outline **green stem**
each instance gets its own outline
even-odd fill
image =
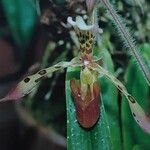
[[[120,34],[127,47],[130,49],[131,53],[135,59],[138,63],[141,69],[144,74],[144,75],[147,80],[149,85],[150,85],[150,72],[148,68],[145,64],[141,55],[137,49],[135,43],[134,45],[134,40],[121,20],[121,19],[112,6],[108,0],[101,0],[113,18],[114,23],[116,27],[121,34]]]

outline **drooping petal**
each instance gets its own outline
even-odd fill
[[[149,115],[145,113],[143,109],[131,95],[128,95],[128,99],[129,103],[132,113],[133,116],[135,120],[140,126],[142,128],[148,133],[150,134],[150,117]]]
[[[105,75],[120,91],[121,92],[123,93],[128,101],[130,108],[132,112],[132,114],[135,120],[144,131],[150,134],[150,116],[144,112],[143,108],[139,105],[137,101],[128,93],[124,85],[116,78],[110,73],[106,70],[97,64],[96,63],[96,67],[94,68],[90,68],[96,70],[97,70],[98,73],[101,74]]]
[[[0,99],[0,101],[15,100],[19,99],[30,93],[39,82],[42,79],[46,77],[49,77],[47,76],[55,71],[71,66],[81,66],[81,63],[76,59],[71,60],[73,61],[67,62],[61,62],[51,67],[44,69],[43,69],[39,71],[35,74],[25,77],[22,81],[17,84],[17,86],[13,87],[8,94],[4,98]]]

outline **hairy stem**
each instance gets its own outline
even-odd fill
[[[148,68],[145,64],[143,60],[141,55],[137,49],[135,43],[134,45],[134,40],[130,34],[129,33],[127,29],[124,24],[123,24],[121,19],[117,13],[108,0],[101,0],[104,5],[107,9],[113,18],[114,23],[116,27],[121,34],[120,35],[123,40],[128,48],[129,48],[131,53],[139,65],[141,69],[144,74],[144,75],[147,80],[149,85],[150,85],[150,72]]]

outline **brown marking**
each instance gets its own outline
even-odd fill
[[[86,40],[90,39],[89,38],[88,34],[87,36],[86,34]]]
[[[85,41],[86,39],[84,38],[86,38],[84,33],[82,37]]]
[[[62,67],[60,66],[55,66],[56,69],[60,69]]]
[[[90,47],[90,44],[88,43],[86,43],[86,47]]]
[[[90,38],[89,43],[92,44],[93,42],[92,38],[91,40]]]
[[[28,83],[30,80],[29,76],[28,78],[27,76],[24,80],[25,83]]]
[[[136,102],[134,98],[130,95],[128,95],[128,99],[129,99],[131,103],[135,103]]]
[[[85,43],[85,40],[83,39],[81,39],[80,43],[83,44]]]
[[[86,48],[86,53],[89,54],[92,52],[91,49],[92,48]]]
[[[121,86],[119,84],[117,87],[122,93],[123,90]]]
[[[38,74],[43,75],[47,73],[46,70],[42,70],[38,72]]]
[[[134,117],[136,117],[135,113],[132,113]]]
[[[80,45],[80,48],[81,52],[84,52],[85,48],[84,47]]]
[[[91,38],[94,38],[94,36],[95,35],[91,34]]]

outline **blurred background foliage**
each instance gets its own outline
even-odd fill
[[[78,49],[75,45],[71,37],[71,29],[67,26],[66,21],[68,16],[73,16],[80,15],[87,19],[85,4],[84,0],[16,0],[2,0],[0,3],[0,33],[1,57],[5,57],[5,48],[11,55],[3,62],[1,58],[0,64],[1,68],[5,68],[6,72],[1,70],[0,79],[1,83],[16,81],[21,78],[26,74],[32,74],[41,68],[49,66],[62,60],[69,60],[74,56],[78,54]],[[65,71],[60,71],[50,76],[50,78],[43,80],[33,93],[24,98],[23,104],[26,110],[36,119],[39,124],[52,128],[62,135],[66,137],[67,128],[66,127],[66,115],[65,92]],[[147,92],[148,97],[147,102],[149,98],[149,88],[140,76],[139,73],[135,74],[136,68],[130,60],[130,58],[127,52],[123,50],[123,44],[118,40],[116,35],[117,33],[110,20],[108,15],[103,7],[101,5],[98,11],[99,17],[99,25],[103,30],[104,32],[101,39],[102,41],[101,45],[108,50],[113,60],[115,73],[113,74],[126,84],[130,93],[144,101],[145,99],[145,93],[140,95],[138,90],[146,89],[142,92]],[[144,52],[144,57],[149,60],[150,45],[148,44],[150,40],[150,0],[142,0],[142,9],[137,5],[136,5],[134,0],[111,0],[111,3],[113,3],[121,16],[126,19],[126,24],[131,28],[133,36],[135,36],[137,44],[139,45]],[[128,145],[129,137],[137,137],[132,139],[131,140],[133,145],[140,144],[138,148],[143,145],[139,141],[141,134],[133,136],[133,126],[129,129],[126,128],[126,119],[128,123],[131,116],[128,106],[124,103],[124,99],[122,105],[121,95],[118,95],[118,103],[120,115],[119,118],[122,140],[125,138],[124,146]],[[13,57],[12,72],[7,68],[6,64],[12,64],[10,57]],[[146,112],[150,112],[149,102],[145,104]],[[136,127],[136,132],[140,128]],[[142,83],[138,83],[138,81],[143,81]],[[108,62],[104,60],[104,64]],[[105,83],[101,85],[105,87]],[[126,133],[128,129],[130,133]]]

